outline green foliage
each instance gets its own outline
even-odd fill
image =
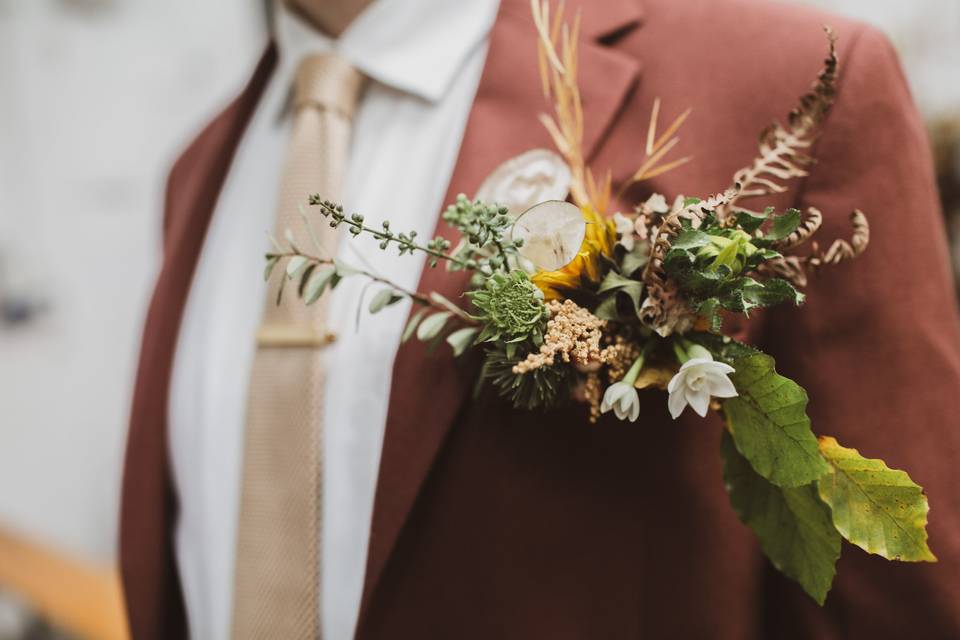
[[[757,214],[747,211],[737,211],[736,218],[737,225],[744,231],[749,234],[753,234],[768,218],[773,211],[773,207],[769,207],[761,214]]]
[[[782,215],[774,217],[770,231],[764,236],[764,240],[771,241],[776,241],[784,239],[797,229],[801,221],[801,213],[799,209],[794,208],[790,208]]]
[[[371,314],[377,313],[387,306],[394,304],[404,298],[404,296],[391,288],[384,288],[377,292],[371,300],[368,309]]]
[[[478,313],[475,317],[485,325],[483,332],[477,340],[487,342],[502,341],[515,344],[529,340],[540,345],[548,316],[547,310],[543,302],[543,294],[523,270],[515,270],[508,273],[495,273],[486,279],[483,288],[467,293]]]
[[[314,270],[304,288],[303,295],[304,304],[310,305],[316,302],[331,283],[337,271],[336,267],[331,265],[321,266]]]
[[[286,266],[286,274],[289,280],[296,279],[307,267],[310,263],[306,257],[297,254],[289,259]]]
[[[731,364],[739,359],[761,354],[759,350],[726,336],[708,332],[690,332],[685,335],[691,342],[701,345],[707,349],[717,360]]]
[[[451,346],[455,357],[462,355],[467,349],[475,343],[476,338],[480,332],[480,329],[476,327],[466,327],[453,332],[446,338],[446,342]]]
[[[820,450],[829,464],[829,472],[818,480],[819,495],[831,507],[833,523],[844,538],[868,552],[877,554],[889,560],[916,561],[937,561],[928,546],[926,528],[929,506],[922,489],[903,471],[890,469],[882,460],[863,458],[857,450],[843,447],[832,437],[821,437],[819,442]]]
[[[460,232],[466,240],[455,252],[456,258],[471,268],[475,268],[489,274],[499,270],[510,270],[510,258],[515,256],[518,248],[523,245],[521,240],[510,241],[505,237],[513,223],[506,207],[469,199],[463,194],[459,194],[454,204],[450,205],[442,214],[443,220]]]
[[[379,230],[365,225],[364,215],[357,213],[347,215],[341,205],[321,199],[319,195],[310,195],[309,204],[316,207],[332,228],[337,228],[345,224],[348,232],[355,237],[364,233],[378,240],[380,249],[385,250],[392,245],[397,247],[400,255],[410,254],[420,252],[427,254],[430,266],[435,267],[441,259],[462,268],[470,268],[466,263],[447,253],[452,243],[439,235],[424,245],[418,244],[416,240],[417,234],[415,230],[397,233],[391,229],[389,221],[383,221]],[[290,244],[296,253],[300,250]]]
[[[620,266],[622,274],[629,277],[635,276],[639,271],[645,267],[649,259],[650,246],[645,242],[641,241],[636,241],[634,248],[630,251],[624,254],[620,262]]]
[[[602,319],[613,320],[621,320],[616,300],[621,299],[629,303],[630,316],[625,319],[629,321],[637,317],[639,313],[644,287],[642,282],[619,274],[611,269],[601,282],[597,293],[600,300],[595,314]]]
[[[422,320],[416,330],[417,338],[422,341],[428,341],[438,336],[443,329],[447,322],[454,315],[450,312],[438,312],[429,316]]]
[[[428,308],[422,308],[411,316],[407,324],[401,337],[401,343],[407,342],[414,334],[420,322],[428,311]]]
[[[273,254],[267,254],[263,277],[264,277],[264,281],[269,281],[274,269],[280,260],[280,256]]]
[[[737,449],[760,475],[779,487],[797,487],[811,483],[828,471],[828,465],[820,454],[810,421],[806,414],[807,394],[798,384],[776,373],[774,359],[767,355],[760,353],[733,360],[732,365],[736,371],[729,376],[740,396],[724,400],[723,409]]]
[[[699,229],[686,228],[673,240],[664,260],[664,270],[678,285],[681,292],[692,308],[701,315],[711,318],[714,330],[719,330],[718,311],[724,309],[748,315],[755,308],[774,306],[786,302],[801,304],[805,297],[788,282],[778,278],[758,279],[748,274],[767,260],[780,257],[778,252],[755,245],[760,241],[752,238],[745,230],[719,227],[707,227]],[[737,220],[748,229],[755,229],[766,218],[740,211]],[[787,215],[775,219],[774,227],[778,221]],[[781,232],[788,227],[781,225]]]
[[[724,481],[734,510],[741,521],[752,529],[759,541],[764,553],[778,570],[798,582],[813,599],[822,605],[831,586],[835,573],[835,565],[841,553],[841,538],[831,522],[830,509],[820,498],[813,484],[790,488],[778,487],[760,476],[737,450],[731,436],[725,430],[721,443]]]
[[[742,210],[735,213],[736,226],[722,226],[711,217],[705,218],[696,230],[686,223],[682,231],[673,239],[664,259],[663,269],[666,275],[677,283],[682,294],[693,310],[711,320],[712,330],[719,331],[719,311],[723,309],[747,315],[754,309],[788,302],[799,305],[805,298],[789,281],[778,278],[757,278],[756,269],[766,261],[782,257],[780,253],[772,249],[775,241],[785,238],[797,228],[800,222],[800,212],[793,208],[779,216],[773,216],[773,208],[768,208],[761,215]],[[769,234],[763,235],[759,229],[767,220],[771,221]]]
[[[567,366],[547,366],[538,368],[523,374],[513,373],[513,366],[535,348],[532,344],[521,345],[514,356],[509,355],[504,343],[494,343],[485,351],[485,360],[481,373],[481,381],[490,383],[499,396],[511,402],[514,408],[525,410],[546,409],[551,408],[570,397],[576,380],[574,368]]]

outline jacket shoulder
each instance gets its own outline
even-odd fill
[[[646,22],[633,39],[637,54],[644,59],[645,68],[657,74],[660,81],[675,85],[682,84],[691,96],[716,98],[728,102],[744,96],[744,107],[765,103],[788,106],[811,84],[829,48],[824,26],[829,26],[836,34],[841,77],[853,56],[864,58],[872,55],[895,60],[892,48],[882,33],[862,22],[804,6],[768,0],[645,0]]]

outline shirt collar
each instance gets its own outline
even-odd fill
[[[282,72],[291,73],[301,59],[308,54],[335,51],[366,75],[379,83],[433,102],[443,97],[472,51],[485,41],[496,16],[499,0],[376,0],[362,12],[339,38],[333,39],[315,29],[304,20],[288,10],[283,2],[277,2],[275,28]]]

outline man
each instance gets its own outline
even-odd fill
[[[303,333],[276,329],[299,311],[264,304],[273,291],[258,283],[266,229],[301,227],[295,209],[307,184],[356,210],[432,236],[441,207],[459,192],[472,193],[499,163],[528,149],[552,146],[535,115],[544,110],[528,1],[378,0],[374,3],[301,0],[278,9],[275,38],[243,94],[198,137],[171,171],[165,215],[165,259],[147,324],[132,417],[123,500],[121,555],[131,628],[135,638],[223,637],[426,638],[960,637],[960,502],[951,474],[960,449],[960,339],[925,135],[891,47],[875,30],[787,5],[738,0],[612,0],[572,3],[581,13],[579,74],[585,113],[585,147],[591,165],[623,181],[637,163],[654,97],[675,113],[694,106],[678,151],[695,160],[624,196],[624,208],[653,191],[671,194],[717,191],[754,155],[758,131],[789,110],[817,72],[826,47],[820,25],[828,21],[840,35],[841,88],[815,152],[818,162],[808,178],[770,202],[779,208],[814,205],[826,213],[823,238],[844,236],[847,212],[858,206],[871,217],[872,243],[864,257],[811,284],[805,309],[769,313],[737,331],[777,357],[779,369],[809,389],[814,429],[910,472],[931,497],[930,544],[941,562],[923,566],[888,563],[846,546],[832,592],[822,610],[765,563],[751,533],[735,519],[721,484],[717,421],[670,420],[660,395],[645,396],[641,422],[587,424],[585,409],[529,415],[468,393],[475,371],[414,343],[398,347],[407,309],[395,308],[351,326],[363,291],[345,281]],[[456,281],[413,261],[326,234],[319,241],[345,260],[362,262],[405,285],[457,297]]]

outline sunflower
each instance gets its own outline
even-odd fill
[[[576,256],[570,263],[560,269],[552,271],[539,271],[530,278],[543,291],[546,301],[563,298],[562,291],[578,288],[585,279],[591,282],[598,282],[600,278],[600,256],[612,257],[616,239],[615,223],[598,213],[593,207],[585,206],[580,209],[587,224],[584,239]]]

